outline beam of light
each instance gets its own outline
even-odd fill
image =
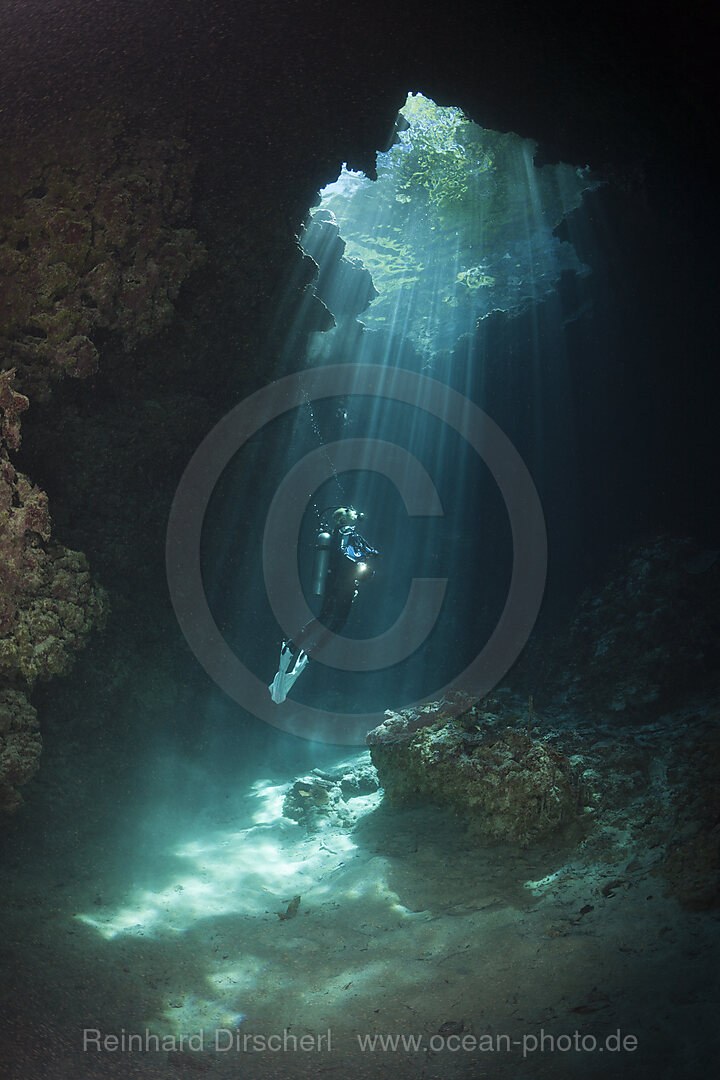
[[[155,1016],[146,1020],[148,1031],[164,1036],[189,1032],[242,1029],[248,1017],[275,1010],[280,1000],[303,1010],[304,1022],[311,1025],[329,1013],[340,1015],[346,1008],[348,983],[356,994],[369,995],[378,983],[413,984],[414,974],[398,972],[399,959],[417,944],[422,955],[433,953],[433,924],[427,913],[409,909],[391,883],[392,864],[384,855],[362,857],[350,832],[334,827],[312,833],[272,813],[270,822],[253,823],[258,802],[267,810],[289,786],[261,780],[250,786],[244,820],[231,828],[205,828],[197,835],[173,836],[171,827],[157,861],[164,866],[171,854],[187,868],[150,888],[132,888],[117,907],[81,913],[76,918],[106,941],[124,939],[126,949],[141,940],[142,955],[164,957],[163,949],[170,943],[173,956],[185,958],[164,982]],[[378,808],[379,793],[353,799],[361,806],[360,817]],[[278,918],[297,894],[303,898],[297,916],[285,922]],[[348,951],[327,950],[327,933],[341,934]],[[153,853],[144,849],[138,857],[144,866]],[[203,957],[198,973],[192,960]],[[386,933],[394,930],[392,944]]]
[[[318,901],[334,890],[334,884],[324,879],[329,871],[354,856],[356,846],[348,832],[333,834],[332,845],[325,844],[322,832],[310,836],[295,823],[282,816],[282,800],[289,786],[257,781],[251,788],[251,797],[264,804],[262,810],[249,813],[251,823],[235,829],[209,829],[199,836],[169,841],[165,852],[186,864],[188,869],[155,889],[139,889],[132,893],[127,903],[100,916],[95,912],[82,913],[75,917],[108,940],[123,935],[162,937],[186,932],[202,919],[230,915],[259,915],[284,909],[292,896],[300,894]],[[379,795],[355,798],[354,803],[367,814],[378,804]]]
[[[318,262],[319,275],[313,289],[335,315],[335,328],[310,335],[309,358],[312,364],[365,362],[422,371],[456,388],[485,408],[485,388],[493,378],[493,408],[498,403],[499,365],[507,365],[507,384],[533,400],[519,400],[541,480],[557,463],[543,460],[548,408],[568,405],[568,439],[573,431],[570,386],[560,319],[547,315],[562,276],[579,281],[589,273],[571,243],[557,236],[557,228],[599,182],[587,169],[565,164],[535,166],[536,144],[515,134],[487,131],[468,121],[459,108],[439,107],[421,94],[410,94],[401,113],[407,122],[393,148],[378,157],[376,182],[346,168],[325,189],[300,241]],[[487,640],[498,617],[509,573],[507,519],[491,479],[467,448],[419,408],[408,411],[379,399],[362,402],[360,383],[357,398],[351,396],[346,410],[347,434],[400,442],[412,455],[430,466],[452,521],[424,523],[414,541],[410,526],[397,526],[388,543],[402,530],[404,561],[429,576],[485,566],[492,585],[467,589],[457,603],[449,594],[436,637],[445,652],[475,655]],[[405,669],[395,672],[392,687],[382,676],[364,681],[372,706],[417,699],[443,664],[437,648],[409,660]],[[397,507],[359,462],[356,474],[337,481],[352,485],[353,500],[369,507],[368,522],[398,517]],[[509,355],[483,354],[481,324],[504,312],[509,330],[503,345]],[[390,582],[382,607],[398,606],[407,586]],[[512,342],[512,322],[522,315],[522,336]],[[472,593],[484,598],[484,606],[467,600]],[[548,338],[555,353],[548,368]]]

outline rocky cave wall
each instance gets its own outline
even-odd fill
[[[91,631],[105,624],[107,593],[90,575],[86,555],[54,540],[47,494],[11,464],[11,456],[21,445],[20,415],[30,407],[50,407],[56,387],[64,378],[89,379],[98,371],[103,344],[110,336],[123,356],[130,355],[140,339],[151,337],[171,320],[179,287],[205,256],[195,233],[179,224],[187,215],[194,160],[180,140],[130,137],[116,118],[89,111],[8,147],[0,202],[2,287],[0,293],[0,417],[2,421],[0,519],[0,675],[3,681],[0,720],[0,805],[13,810],[19,802],[17,787],[28,779],[37,765],[40,743],[35,711],[28,698],[36,682],[69,672],[75,651],[83,647]],[[76,488],[96,506],[103,506],[104,485],[96,471],[91,489],[78,478],[88,471],[61,451],[66,432],[56,424],[43,448],[48,460],[61,460],[66,491]],[[86,447],[86,462],[100,461],[107,446]],[[81,547],[88,520],[78,526]]]
[[[5,808],[17,806],[17,789],[37,767],[40,734],[30,697],[39,682],[69,669],[71,659],[110,610],[109,643],[94,656],[98,670],[128,644],[130,626],[137,651],[173,633],[162,567],[164,525],[177,478],[194,446],[231,401],[258,385],[276,363],[278,297],[294,273],[293,309],[313,273],[295,238],[319,187],[335,177],[343,161],[372,175],[375,151],[387,147],[397,110],[409,89],[420,89],[441,103],[460,105],[480,124],[537,138],[541,156],[603,167],[648,204],[653,223],[659,220],[685,177],[697,180],[711,118],[703,107],[703,80],[710,80],[702,24],[661,6],[649,21],[641,3],[589,13],[559,6],[451,4],[427,15],[393,3],[361,5],[176,3],[61,3],[32,16],[11,5],[0,14],[0,93],[7,122],[0,196],[0,358],[3,431],[0,524],[3,565],[0,634],[0,758]],[[678,247],[698,226],[690,210],[672,218]],[[670,158],[680,179],[666,186]]]

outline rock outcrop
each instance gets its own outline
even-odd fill
[[[569,825],[580,813],[578,780],[566,755],[531,736],[522,717],[505,708],[499,698],[486,699],[461,711],[447,702],[436,702],[421,707],[386,713],[386,721],[367,735],[368,746],[388,803],[398,806],[427,802],[454,810],[479,842],[502,841],[527,846]]]
[[[85,556],[52,541],[48,497],[11,463],[8,451],[18,448],[20,441],[19,414],[28,406],[28,399],[13,389],[14,370],[0,374],[0,809],[14,810],[21,801],[16,789],[28,780],[37,768],[41,745],[36,713],[27,696],[37,679],[44,680],[70,671],[76,651],[83,647],[91,630],[104,622],[106,595],[92,580]]]

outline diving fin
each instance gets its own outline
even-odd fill
[[[308,655],[302,651],[298,654],[292,670],[288,670],[293,654],[285,644],[281,652],[279,669],[272,682],[268,687],[273,701],[278,704],[284,702],[290,690],[308,663]]]

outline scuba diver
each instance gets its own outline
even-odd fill
[[[364,516],[352,506],[334,508],[331,523],[322,523],[316,539],[312,586],[314,595],[324,598],[319,615],[308,622],[294,638],[283,642],[281,650],[278,671],[269,687],[272,699],[276,704],[285,701],[287,694],[308,663],[309,655],[331,635],[337,633],[344,627],[361,583],[373,577],[375,572],[369,563],[380,554],[357,532],[356,523]]]

